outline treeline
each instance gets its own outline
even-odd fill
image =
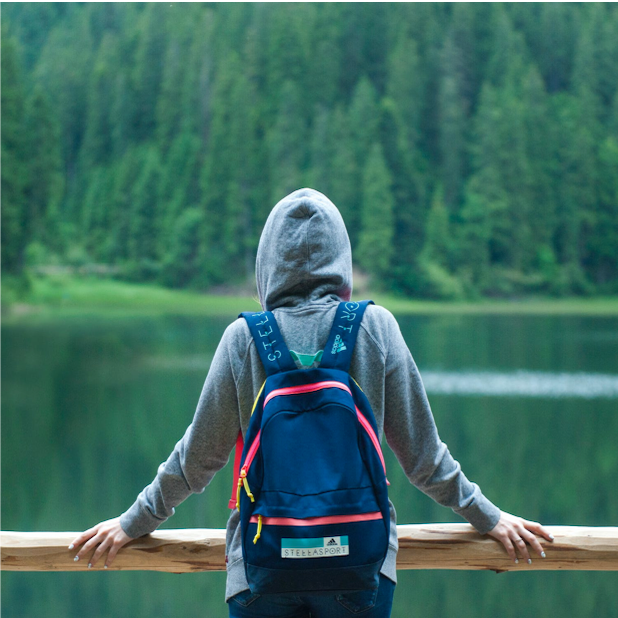
[[[615,4],[559,3],[182,3],[4,3],[2,39],[2,270],[9,278],[40,264],[109,264],[124,278],[199,289],[251,279],[261,227],[273,205],[292,190],[309,185],[327,194],[340,209],[350,232],[356,263],[385,289],[407,295],[444,298],[523,294],[589,294],[618,292],[618,11]]]

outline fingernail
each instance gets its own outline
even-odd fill
[[[74,544],[70,544],[72,545],[69,545],[68,549],[71,550],[74,548]]]
[[[528,562],[528,564],[532,564],[532,561],[529,557]]]
[[[79,557],[77,554],[74,558],[75,563],[76,562],[79,561]]]
[[[555,537],[551,534],[549,536],[552,541],[553,541]]]
[[[106,565],[104,565],[104,569],[108,569],[108,566]]]
[[[545,552],[542,552],[541,554],[542,558],[546,558],[546,556]]]
[[[515,564],[518,564],[519,562],[519,560],[517,559],[514,560]]]
[[[92,565],[90,562],[88,565],[89,570],[91,567],[92,569]]]

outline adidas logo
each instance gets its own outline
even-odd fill
[[[329,542],[328,541],[327,546],[330,546],[337,545],[337,543],[335,539],[333,538],[331,538]]]
[[[331,354],[336,354],[347,349],[343,341],[340,336],[341,335],[337,335],[331,351]]]

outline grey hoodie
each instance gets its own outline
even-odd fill
[[[476,484],[468,480],[444,443],[440,440],[419,372],[393,315],[383,307],[370,305],[364,316],[349,371],[367,395],[377,422],[380,440],[384,435],[410,482],[440,504],[451,508],[484,534],[491,530],[500,519],[500,510],[484,496]],[[264,309],[273,311],[288,347],[299,354],[313,354],[325,346],[338,302],[350,299],[352,288],[352,264],[349,238],[339,211],[324,194],[304,187],[282,199],[270,213],[261,236],[256,261],[256,275],[259,300]],[[149,534],[174,513],[174,508],[191,494],[202,492],[217,471],[226,465],[239,431],[246,432],[253,403],[266,376],[245,320],[240,318],[227,327],[218,346],[202,390],[193,421],[167,460],[161,465],[153,482],[142,491],[133,505],[120,518],[121,526],[131,538]],[[227,576],[226,599],[248,588],[242,558],[238,512],[233,510],[227,524]],[[387,556],[381,572],[396,582],[397,531],[395,510],[391,502],[391,531]]]

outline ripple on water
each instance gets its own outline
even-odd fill
[[[598,398],[618,398],[618,375],[591,373],[557,373],[520,370],[512,372],[492,372],[466,371],[452,372],[427,370],[420,373],[427,393],[439,394],[538,397],[563,398],[570,397],[591,399]]]

